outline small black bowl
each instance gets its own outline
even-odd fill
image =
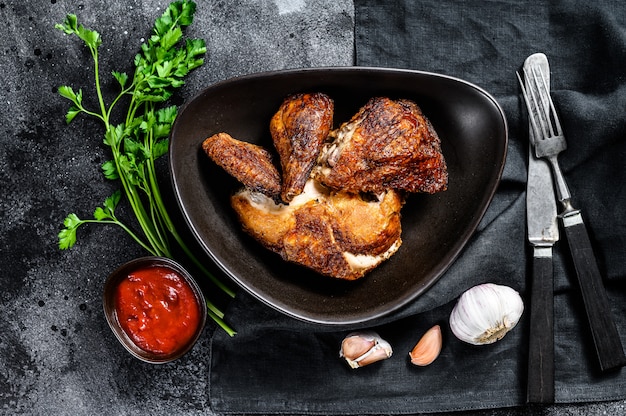
[[[121,344],[135,357],[145,362],[159,364],[170,362],[181,357],[191,349],[204,329],[207,317],[207,313],[204,296],[200,288],[193,278],[183,267],[173,260],[163,257],[142,257],[127,262],[118,268],[109,275],[104,285],[103,302],[104,310],[107,321],[112,331]],[[123,329],[118,318],[115,302],[115,293],[118,286],[129,274],[137,270],[157,266],[168,268],[178,274],[189,286],[194,294],[200,313],[200,319],[194,335],[182,347],[168,354],[160,354],[144,350],[136,345]]]

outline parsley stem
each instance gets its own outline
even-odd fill
[[[148,245],[135,234],[132,230],[119,220],[96,220],[88,219],[86,220],[81,220],[81,224],[92,223],[105,224],[109,224],[116,225],[122,228],[125,232],[129,234],[133,240],[135,240],[138,244],[152,255],[157,257],[158,253],[153,250],[153,248]]]
[[[143,231],[145,236],[153,250],[160,255],[171,256],[169,248],[155,235],[156,233],[154,226],[149,220],[139,195],[137,193],[135,186],[129,183],[128,179],[124,175],[120,174],[120,180],[127,196],[132,209]],[[119,150],[113,147],[113,150],[114,161],[119,172],[123,172],[120,165]]]
[[[229,327],[229,325],[224,322],[223,317],[223,313],[219,309],[217,314],[214,309],[214,308],[209,301],[205,301],[207,302],[207,311],[209,315],[227,334],[232,337],[232,336],[236,335],[236,331]]]
[[[79,108],[80,110],[88,115],[98,118],[104,122],[106,120],[101,114],[88,110],[81,106]]]
[[[120,92],[111,103],[106,113],[106,118],[109,119],[114,108],[121,99],[131,91],[132,91],[133,85],[131,85]]]
[[[107,116],[106,107],[102,93],[100,84],[99,67],[99,63],[98,50],[96,46],[88,45],[90,50],[93,58],[94,64],[95,83],[98,100],[102,115],[106,118]]]

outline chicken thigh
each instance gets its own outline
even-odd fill
[[[440,139],[432,126],[415,103],[408,100],[394,100],[380,97],[369,100],[352,119],[330,134],[333,140],[325,144],[313,173],[313,177],[329,187],[354,192],[367,192],[380,193],[387,189],[432,193],[447,189],[448,174],[446,164],[441,151]]]

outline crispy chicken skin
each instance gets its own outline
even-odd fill
[[[440,139],[431,125],[414,102],[407,100],[392,100],[388,98],[378,97],[368,101],[352,119],[331,133],[332,141],[325,144],[313,173],[313,177],[331,188],[357,192],[370,192],[379,193],[387,189],[393,189],[415,192],[435,193],[446,189],[448,177],[446,164],[441,151]]]
[[[218,165],[248,188],[262,193],[275,200],[280,199],[281,185],[280,175],[273,163],[271,154],[262,147],[235,139],[226,133],[218,133],[204,140],[202,147],[206,154]]]
[[[395,253],[401,245],[401,210],[406,192],[423,192],[432,193],[447,189],[447,167],[440,148],[439,137],[416,104],[410,101],[373,98],[348,122],[331,132],[334,104],[325,94],[294,94],[286,98],[270,122],[270,132],[279,157],[282,176],[272,162],[271,154],[260,146],[239,141],[224,133],[217,134],[203,141],[203,149],[212,160],[241,182],[245,186],[231,196],[231,204],[246,232],[268,249],[280,255],[284,260],[305,266],[323,275],[345,280],[359,279]]]
[[[296,196],[301,193],[321,150],[322,146],[328,135],[333,123],[334,102],[327,95],[320,93],[305,93],[292,95],[286,98],[270,121],[270,130],[275,147],[279,155],[282,171],[282,187],[281,196],[284,202],[288,203]]]
[[[304,191],[288,205],[275,203],[264,195],[244,188],[231,197],[231,204],[237,213],[245,231],[269,249],[279,254],[284,260],[305,266],[323,275],[346,280],[358,279],[395,253],[401,244],[401,231],[400,210],[404,202],[400,193],[390,190],[375,198],[363,198],[358,194],[331,191],[310,179],[306,185]]]

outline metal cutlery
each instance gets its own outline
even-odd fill
[[[526,202],[527,234],[529,242],[533,248],[533,260],[530,307],[530,329],[527,388],[527,403],[554,403],[554,340],[553,277],[552,246],[560,239],[557,218],[557,207],[550,167],[547,162],[536,157],[531,144],[529,142],[528,173]],[[533,55],[524,62],[524,70],[536,65],[543,66],[548,61],[538,60]],[[532,143],[536,139],[534,130],[529,120],[529,134]],[[549,68],[542,68],[544,74],[547,74],[545,86],[549,89]],[[538,91],[536,95],[545,94],[545,91]]]
[[[546,75],[550,69],[545,54],[538,53],[530,57],[535,64],[523,69],[525,82],[518,76],[534,133],[531,137],[536,157],[545,159],[549,162],[555,183],[557,196],[563,209],[559,215],[566,234],[579,283],[585,309],[601,371],[605,371],[626,365],[626,359],[617,329],[612,317],[608,299],[580,210],[573,208],[571,201],[571,196],[557,159],[558,154],[566,149],[566,141],[546,81]]]

